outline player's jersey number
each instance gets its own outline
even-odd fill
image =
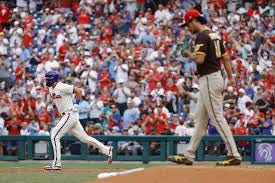
[[[220,37],[215,33],[210,33],[209,35],[211,39],[214,43],[215,50],[216,56],[217,58],[221,58],[222,54],[221,55],[220,41]]]

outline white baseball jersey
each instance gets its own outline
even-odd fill
[[[72,96],[73,92],[73,85],[63,84],[65,83],[58,82],[54,88],[52,87],[49,88],[50,96],[58,110],[58,111],[61,115],[62,113],[67,111],[73,109],[73,100]]]

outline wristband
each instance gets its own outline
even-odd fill
[[[81,100],[77,100],[76,99],[75,104],[79,105],[80,101]]]

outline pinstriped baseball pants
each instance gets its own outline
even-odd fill
[[[60,165],[61,163],[61,154],[60,139],[68,132],[70,132],[75,136],[81,141],[85,143],[93,146],[100,149],[101,150],[103,154],[108,154],[109,148],[94,138],[87,135],[79,121],[79,116],[77,112],[70,111],[64,113],[66,114],[62,116],[60,120],[54,128],[52,129],[51,134],[51,140],[53,148],[54,154],[54,159],[53,163],[56,165]]]
[[[223,104],[222,102],[223,98],[222,93],[224,89],[224,81],[220,71],[219,71],[201,77],[199,80],[199,91],[200,93],[197,106],[194,117],[194,121],[195,125],[194,133],[186,150],[185,155],[188,159],[193,160],[195,159],[195,153],[200,143],[202,136],[203,136],[208,124],[208,118],[210,118],[216,128],[221,136],[225,144],[228,151],[228,156],[234,156],[239,159],[242,159],[237,149],[236,144],[233,138],[232,133],[228,125],[228,124],[223,115]]]

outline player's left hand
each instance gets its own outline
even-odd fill
[[[193,53],[189,50],[185,50],[184,53],[184,57],[191,58],[192,54]]]

